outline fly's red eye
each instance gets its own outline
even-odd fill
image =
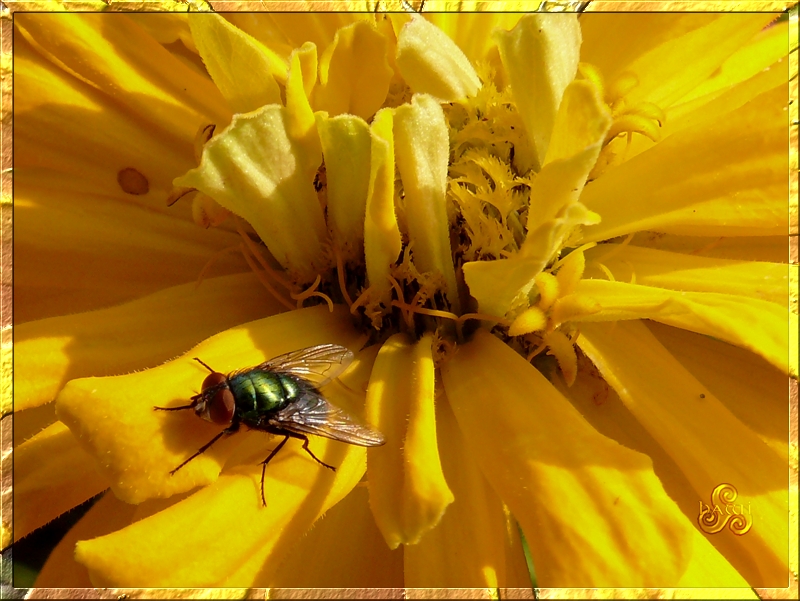
[[[225,382],[227,378],[223,373],[215,372],[208,375],[204,380],[202,386],[202,390],[204,391]]]
[[[215,392],[209,404],[209,416],[212,422],[217,424],[224,425],[230,424],[233,418],[235,406],[235,402],[233,394],[229,389],[223,388]]]

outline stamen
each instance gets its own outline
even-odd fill
[[[598,266],[605,274],[611,282],[615,282],[616,281],[611,271],[602,263],[598,261],[592,261],[592,264],[594,264]]]
[[[343,261],[341,253],[335,244],[333,249],[336,259],[336,263],[339,286],[344,299],[348,306],[348,307],[352,308],[353,302],[347,291],[345,278],[344,275],[344,270]]]
[[[321,275],[318,274],[313,284],[303,292],[298,294],[290,293],[290,296],[297,301],[297,308],[299,309],[303,307],[303,301],[312,296],[316,296],[324,299],[327,303],[329,307],[329,311],[332,313],[334,309],[333,301],[325,294],[316,290],[321,281]]]
[[[624,241],[606,253],[595,259],[595,261],[606,261],[620,252],[626,246],[630,243],[636,232],[632,232],[626,237]]]
[[[537,356],[543,352],[547,347],[546,343],[542,342],[532,351],[526,356],[526,361],[531,362],[533,358]]]
[[[236,251],[240,249],[239,245],[234,245],[229,247],[222,249],[213,255],[207,262],[201,270],[194,288],[196,289],[199,287],[204,279],[207,272],[215,262],[223,256],[223,255],[233,251]]]
[[[694,255],[702,253],[712,249],[719,245],[725,237],[721,236],[707,245],[688,254]]]
[[[262,284],[269,291],[271,295],[288,309],[293,311],[295,308],[291,303],[277,292],[255,263],[249,254],[249,250],[243,242],[240,246],[240,249],[244,257],[251,269]]]
[[[261,254],[257,247],[249,236],[244,231],[241,226],[240,222],[236,219],[236,225],[237,231],[253,255],[258,261],[264,271],[270,275],[273,279],[287,290],[292,291],[292,285],[283,279],[266,261]]]
[[[387,276],[394,290],[398,297],[398,301],[404,301],[404,297],[403,293],[402,288],[395,278],[389,273]],[[411,314],[407,311],[400,307],[403,318],[406,324],[409,328],[413,328],[413,322],[411,318]]]

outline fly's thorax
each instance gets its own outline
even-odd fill
[[[245,423],[257,423],[267,414],[279,410],[295,400],[305,387],[310,385],[293,376],[262,369],[253,369],[245,372],[233,375],[228,381],[236,402],[236,411]]]

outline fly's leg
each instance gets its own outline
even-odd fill
[[[271,451],[269,455],[262,463],[261,490],[261,494],[263,506],[266,507],[266,502],[265,498],[264,487],[265,473],[266,467],[269,462],[280,450],[285,444],[289,438],[289,435],[285,435],[284,439]]]
[[[316,461],[320,464],[329,469],[335,472],[337,468],[322,461],[314,455],[312,451],[308,448],[309,440],[307,436],[298,434],[294,434],[295,437],[303,440],[304,442],[302,448]]]
[[[170,475],[173,475],[180,469],[192,460],[202,454],[206,450],[210,447],[219,439],[226,434],[230,434],[236,431],[236,429],[227,428],[223,430],[208,442],[199,449],[191,456],[174,469],[170,471]]]

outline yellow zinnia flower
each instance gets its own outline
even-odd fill
[[[15,488],[14,541],[109,488],[56,547],[35,583],[39,587],[243,587],[530,588],[521,530],[540,587],[797,587],[796,537],[789,550],[789,473],[796,505],[797,446],[787,442],[786,392],[798,366],[789,359],[798,306],[789,293],[789,232],[796,236],[796,205],[787,213],[788,33],[797,23],[773,14],[384,14],[372,10],[357,14],[19,14],[15,16]],[[233,418],[229,406],[208,423],[189,410],[170,412],[197,396],[208,369],[228,374],[300,348],[337,344],[356,353],[352,366],[320,390],[325,399],[382,433],[386,445],[367,449],[318,436],[289,442],[261,469],[281,438],[250,430],[216,439]],[[3,547],[12,542],[5,512]]]

